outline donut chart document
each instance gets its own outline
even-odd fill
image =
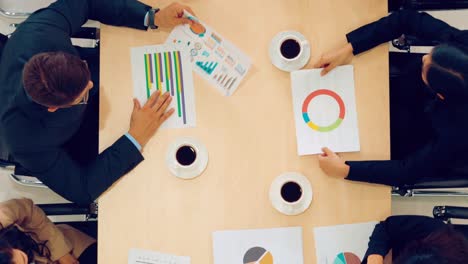
[[[299,155],[306,155],[322,153],[321,148],[326,146],[335,152],[352,152],[360,150],[360,146],[354,88],[353,65],[339,66],[324,76],[320,76],[321,69],[304,70],[292,72],[291,77],[294,116],[296,128],[297,150]]]

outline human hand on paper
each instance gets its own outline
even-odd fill
[[[341,157],[340,157],[335,153],[326,147],[321,149],[324,153],[318,156],[319,164],[320,168],[329,176],[337,177],[339,178],[343,178],[343,179],[347,177],[349,172],[349,167]]]
[[[157,131],[163,122],[167,120],[174,112],[173,108],[166,111],[170,104],[172,97],[167,92],[162,95],[160,91],[156,91],[150,97],[143,107],[141,107],[139,101],[136,99],[133,100],[134,106],[131,118],[129,134],[143,147]]]
[[[324,68],[321,72],[321,76],[325,75],[337,66],[347,64],[351,61],[354,56],[353,53],[353,48],[350,42],[346,44],[346,45],[339,49],[334,51],[330,51],[326,53],[321,55],[320,59],[314,64],[313,68]]]
[[[183,24],[192,24],[196,22],[184,16],[184,10],[188,11],[193,15],[195,15],[191,8],[187,6],[177,3],[172,3],[155,14],[155,23],[158,27],[167,28],[172,28],[178,25]]]
[[[383,264],[384,262],[384,258],[382,256],[375,254],[371,254],[373,255],[368,256],[367,261],[368,264]]]
[[[59,264],[79,264],[79,262],[74,256],[69,253],[61,257],[58,261]]]

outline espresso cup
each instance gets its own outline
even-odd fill
[[[280,189],[281,197],[284,201],[291,204],[294,203],[298,202],[302,197],[303,191],[301,186],[296,182],[292,181],[288,181],[283,184]]]
[[[286,36],[279,41],[278,47],[279,53],[282,58],[287,61],[294,61],[301,57],[301,56],[303,52],[303,46],[307,44],[307,40],[302,41],[296,38],[298,37],[291,35],[288,36]]]
[[[197,152],[195,148],[189,145],[181,145],[177,150],[175,154],[176,161],[182,166],[187,167],[187,166],[191,166],[196,160],[197,156]]]

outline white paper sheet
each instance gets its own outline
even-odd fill
[[[214,264],[303,264],[302,227],[293,227],[291,228],[261,229],[255,230],[221,231],[213,232],[213,240]]]
[[[188,55],[184,51],[180,51],[172,47],[164,45],[150,46],[136,47],[131,49],[131,57],[134,95],[139,101],[142,107],[152,93],[158,90],[165,92],[169,91],[172,97],[172,101],[169,108],[174,108],[175,112],[167,121],[162,124],[161,128],[175,128],[194,127],[196,123],[195,98],[191,66],[188,59]]]
[[[368,247],[369,238],[373,231],[375,226],[379,222],[369,222],[365,223],[343,225],[314,228],[314,232],[317,263],[324,264],[360,264]]]
[[[251,62],[250,58],[239,49],[208,26],[191,15],[186,11],[186,17],[199,22],[194,25],[182,25],[175,27],[165,42],[178,48],[186,50],[190,56],[190,60],[196,73],[200,75],[219,90],[222,94],[228,96],[232,95],[246,75],[250,68]]]
[[[356,108],[354,88],[353,66],[348,65],[338,67],[323,77],[320,76],[321,69],[317,69],[296,71],[291,73],[292,93],[296,129],[297,149],[299,155],[317,154],[322,152],[321,147],[329,147],[333,152],[351,152],[360,150],[359,135]]]
[[[139,249],[130,249],[128,257],[128,264],[190,264],[190,257],[181,256],[177,256],[151,251]]]

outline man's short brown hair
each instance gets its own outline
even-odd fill
[[[26,92],[35,102],[48,107],[54,107],[67,106],[74,102],[83,91],[90,80],[90,73],[87,64],[77,56],[62,52],[48,52],[44,53],[40,53],[32,57],[26,64],[23,71],[23,84]]]

